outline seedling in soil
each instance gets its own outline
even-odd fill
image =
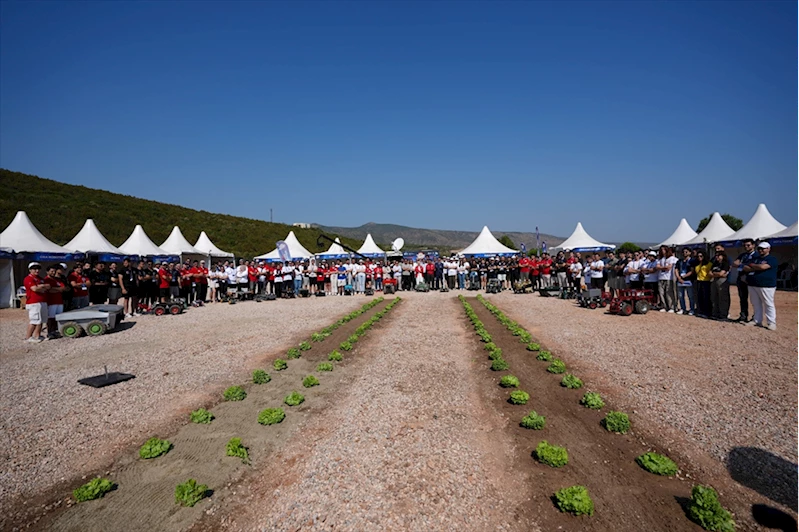
[[[153,437],[148,440],[145,443],[139,450],[139,454],[142,459],[150,459],[155,458],[167,453],[172,448],[172,444],[167,440],[162,440],[156,437]]]
[[[289,406],[296,406],[300,404],[305,400],[304,396],[297,392],[298,391],[293,391],[292,393],[285,397],[284,402],[286,404]]]
[[[554,359],[551,363],[547,370],[549,372],[555,374],[563,374],[566,370],[566,366],[564,362],[559,359]]]
[[[507,362],[503,359],[500,358],[493,361],[491,365],[491,370],[496,371],[501,371],[508,370],[509,366]]]
[[[198,485],[194,479],[188,479],[186,482],[178,485],[175,490],[175,497],[176,503],[182,506],[193,507],[196,503],[205,498],[208,491],[208,485]]]
[[[663,476],[672,476],[676,475],[678,468],[675,462],[663,455],[652,452],[648,452],[637,457],[636,461],[642,468],[651,473]]]
[[[553,360],[553,356],[552,356],[551,352],[544,350],[545,351],[540,351],[537,356],[536,355],[537,360],[545,361],[549,361]]]
[[[285,370],[288,366],[286,361],[282,359],[276,359],[273,364],[274,369],[278,371]]]
[[[527,332],[526,331],[522,331],[519,336],[521,343],[525,344],[529,344],[530,343],[532,339],[531,335]]]
[[[500,386],[507,388],[519,388],[520,382],[518,378],[512,375],[504,375],[500,380]]]
[[[313,375],[309,375],[303,379],[302,383],[305,388],[309,388],[314,386],[318,386],[320,383],[318,379],[314,376]]]
[[[561,382],[561,386],[571,389],[578,389],[583,386],[583,382],[578,378],[571,374],[565,374]]]
[[[527,344],[526,349],[529,351],[538,351],[540,350],[540,346],[538,343],[534,343],[532,342]]]
[[[323,332],[317,333],[313,333],[310,339],[314,342],[320,342],[324,340],[328,335],[328,333],[327,335],[323,329]]]
[[[300,351],[307,351],[311,349],[312,347],[310,343],[306,341],[303,341],[299,346]]]
[[[697,485],[692,488],[692,495],[691,500],[688,505],[688,512],[689,518],[707,530],[721,532],[734,532],[735,528],[735,523],[730,512],[721,506],[717,493],[712,487]]]
[[[328,360],[330,361],[334,361],[339,362],[343,360],[343,356],[337,351],[332,351],[328,356]]]
[[[240,438],[235,437],[230,439],[226,446],[226,456],[239,457],[242,461],[242,463],[248,463],[249,461],[248,449],[242,445]]]
[[[224,391],[223,396],[226,401],[240,401],[244,400],[248,396],[244,389],[240,386],[236,385],[230,387]]]
[[[281,408],[267,408],[259,413],[258,419],[258,423],[264,425],[269,425],[276,424],[282,422],[285,418],[285,411]]]
[[[602,421],[602,426],[611,432],[625,434],[630,430],[630,422],[627,414],[620,412],[610,411]]]
[[[352,344],[357,343],[358,339],[359,341],[359,336],[357,335],[350,335],[352,336],[348,337],[347,341]]]
[[[203,408],[201,408],[192,412],[190,416],[190,420],[194,423],[201,424],[210,424],[214,417],[212,413]]]
[[[527,403],[530,399],[530,395],[526,392],[519,390],[511,392],[509,398],[509,402],[515,405],[523,405]]]
[[[520,423],[520,426],[524,428],[536,430],[540,430],[544,428],[546,421],[545,417],[538,414],[534,411],[531,411],[528,415],[524,417]]]
[[[254,384],[263,384],[267,383],[271,381],[271,376],[262,369],[258,369],[253,371],[252,378]]]
[[[584,486],[576,485],[559,490],[555,493],[556,505],[561,512],[567,512],[576,515],[586,515],[591,516],[594,512],[594,504],[587,490]]]
[[[345,341],[340,344],[339,348],[344,351],[348,351],[352,350],[353,346],[349,341]]]
[[[333,371],[333,364],[328,362],[322,362],[317,365],[316,370],[320,372],[328,372]]]
[[[502,352],[501,348],[497,347],[495,349],[489,350],[489,353],[488,358],[492,360],[498,360],[502,359]]]
[[[299,348],[295,347],[288,349],[287,355],[287,359],[297,359],[301,357],[301,353]]]
[[[583,397],[580,402],[580,403],[588,408],[597,410],[602,408],[605,404],[601,397],[599,393],[593,392],[587,392]]]
[[[73,497],[78,503],[101,498],[107,493],[111,491],[114,487],[114,483],[107,479],[103,478],[96,478],[83,485],[73,491]]]
[[[484,346],[485,349],[490,352],[496,349],[498,349],[498,347],[495,343],[491,342],[487,343]]]
[[[555,468],[562,467],[568,463],[568,453],[565,447],[551,445],[546,441],[541,441],[536,448],[533,454],[536,459],[540,462]]]

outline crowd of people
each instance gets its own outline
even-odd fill
[[[659,311],[724,320],[729,319],[730,297],[730,274],[736,269],[741,312],[736,321],[776,329],[775,293],[777,276],[777,260],[771,255],[769,243],[747,240],[743,242],[745,251],[731,262],[722,245],[715,245],[712,256],[703,249],[661,247],[657,250],[582,254],[578,252],[560,251],[555,255],[479,258],[454,257],[377,259],[309,260],[271,263],[256,261],[221,261],[208,265],[205,260],[186,261],[182,263],[124,260],[120,263],[77,263],[70,271],[64,263],[49,265],[43,278],[40,263],[31,262],[24,283],[29,320],[26,342],[43,342],[42,330],[45,323],[49,338],[58,337],[55,316],[64,311],[105,303],[122,304],[126,317],[137,316],[157,303],[180,297],[190,304],[196,301],[206,303],[220,302],[235,294],[272,294],[279,299],[321,293],[326,295],[367,294],[393,284],[394,290],[415,290],[422,282],[431,290],[485,290],[491,285],[502,291],[520,285],[538,288],[558,287],[579,290],[594,288],[609,292],[611,299],[620,289],[633,288],[650,289],[656,294]],[[751,320],[748,312],[750,299],[753,309]]]

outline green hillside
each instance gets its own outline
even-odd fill
[[[80,186],[72,185],[0,168],[0,186],[4,192],[0,199],[0,230],[4,229],[13,219],[17,211],[24,209],[34,224],[47,238],[61,245],[72,239],[88,218],[93,218],[98,228],[111,243],[118,246],[126,240],[137,223],[141,224],[150,238],[158,245],[166,239],[174,226],[178,225],[188,241],[194,243],[203,229],[218,247],[239,257],[252,257],[275,249],[275,241],[285,238],[289,230],[293,230],[301,243],[311,252],[319,252],[316,240],[322,229],[301,229],[282,224],[196,210]],[[342,236],[341,242],[357,249],[361,242]]]

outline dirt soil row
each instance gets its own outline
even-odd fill
[[[288,360],[288,369],[275,371],[272,364],[276,358],[286,358],[285,353],[276,353],[262,359],[262,366],[272,378],[270,382],[262,385],[252,384],[250,375],[242,375],[242,385],[248,394],[245,400],[237,402],[225,402],[220,399],[213,404],[198,404],[195,408],[204,407],[213,412],[215,419],[208,426],[187,422],[173,434],[157,434],[175,445],[166,455],[150,460],[140,460],[135,449],[129,450],[105,476],[119,485],[118,489],[101,499],[55,510],[37,523],[36,529],[85,531],[118,530],[183,530],[202,517],[212,504],[224,506],[228,500],[236,498],[237,485],[242,478],[251,473],[269,474],[280,465],[272,463],[272,457],[286,439],[303,425],[307,418],[324,408],[330,394],[347,378],[345,369],[351,362],[353,352],[340,351],[345,359],[335,364],[334,372],[316,372],[316,365],[321,362],[363,323],[389,303],[385,300],[339,328],[321,342],[311,342],[312,348],[302,353],[301,359]],[[196,479],[198,483],[208,485],[212,495],[191,508],[177,506],[174,499],[175,486],[189,478]],[[239,437],[248,448],[251,464],[243,464],[239,458],[225,456],[225,445],[232,437]],[[265,408],[284,408],[286,419],[277,425],[263,426],[257,423],[258,413]],[[292,408],[284,404],[283,399],[295,389],[305,396],[305,402]],[[302,385],[303,378],[312,374],[318,378],[320,385],[305,389]],[[309,337],[297,339],[296,345]]]
[[[563,376],[547,373],[548,362],[536,360],[536,352],[528,351],[523,343],[498,321],[480,301],[468,297],[468,302],[475,311],[510,366],[510,371],[496,372],[490,370],[490,360],[482,342],[474,335],[474,349],[483,357],[485,377],[482,393],[497,415],[509,419],[505,429],[515,442],[517,451],[515,459],[519,468],[527,472],[527,489],[532,497],[531,508],[535,509],[534,519],[546,530],[583,531],[590,530],[651,531],[702,530],[688,519],[684,510],[693,484],[711,482],[720,493],[723,503],[735,512],[740,530],[758,529],[748,513],[753,494],[724,479],[696,479],[690,464],[657,444],[657,435],[641,430],[637,425],[637,416],[629,411],[633,429],[625,435],[609,433],[599,423],[613,408],[612,398],[604,397],[606,405],[600,410],[591,410],[578,403],[585,392],[592,391],[590,379],[581,389],[573,390],[559,385]],[[575,517],[559,512],[552,499],[556,490],[577,484],[586,486],[595,503],[596,511],[592,517]],[[636,464],[635,458],[648,450],[668,455],[678,463],[681,472],[674,478],[661,477],[647,472]],[[568,448],[569,464],[557,469],[538,463],[531,454],[541,440]],[[516,375],[521,382],[520,388],[530,394],[531,399],[524,407],[508,403],[509,390],[499,387],[499,379],[506,374]],[[519,426],[520,420],[532,410],[547,418],[544,430],[529,430]],[[567,372],[583,377],[569,365],[569,355],[553,352],[553,356],[565,360]],[[472,327],[464,313],[463,321],[468,328]]]

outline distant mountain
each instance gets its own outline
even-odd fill
[[[384,249],[390,249],[390,245],[393,240],[399,237],[403,238],[407,246],[429,247],[450,251],[462,249],[471,244],[480,232],[429,229],[415,228],[392,224],[381,224],[370,222],[361,226],[352,228],[314,225],[325,232],[339,234],[357,240],[363,240],[367,234],[371,234],[375,241]],[[528,249],[534,248],[536,243],[535,233],[512,231],[503,231],[491,230],[497,240],[506,234],[517,247],[523,242]],[[541,233],[540,238],[541,242],[546,242],[548,247],[559,245],[565,238]]]

